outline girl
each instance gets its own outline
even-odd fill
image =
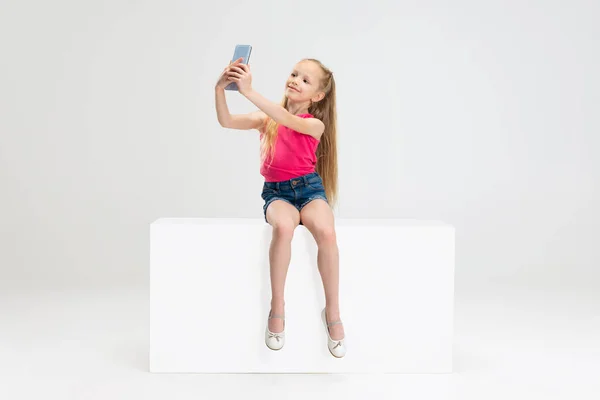
[[[281,105],[273,103],[254,91],[251,85],[252,78],[249,66],[241,63],[241,58],[230,63],[223,71],[215,87],[216,110],[219,123],[224,127],[234,129],[257,129],[260,133],[261,167],[260,172],[265,179],[262,192],[264,218],[274,228],[269,252],[272,299],[265,335],[266,346],[275,351],[283,348],[285,337],[284,302],[284,289],[287,272],[291,257],[291,243],[294,231],[299,224],[304,226],[311,232],[318,246],[317,262],[324,288],[326,305],[320,314],[327,334],[328,349],[334,357],[342,357],[346,354],[345,337],[339,309],[339,256],[332,209],[337,196],[337,164],[335,82],[332,72],[316,59],[305,59],[296,64],[285,84],[285,92]],[[223,88],[235,81],[240,93],[257,106],[260,110],[244,115],[230,115],[227,106]]]

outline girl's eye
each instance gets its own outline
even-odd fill
[[[290,75],[294,76],[297,74],[293,73]],[[303,80],[304,82],[309,83],[307,80]]]
[[[297,75],[295,73],[291,73],[292,77],[293,76]],[[302,80],[308,84],[310,83],[305,79],[306,80]]]

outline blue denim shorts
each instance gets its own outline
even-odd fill
[[[283,200],[295,206],[299,211],[312,200],[318,199],[322,199],[328,202],[321,177],[316,171],[315,172],[285,181],[275,182],[264,182],[262,193],[262,197],[265,202],[263,208],[264,217],[267,222],[266,214],[268,206],[275,200]],[[301,220],[299,224],[303,225]]]

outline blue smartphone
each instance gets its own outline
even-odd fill
[[[248,65],[250,56],[252,49],[252,45],[241,45],[237,44],[235,48],[232,60],[232,62],[236,60],[241,57],[243,58],[241,63]],[[238,87],[236,82],[232,82],[224,88],[227,90],[233,90],[238,91]]]

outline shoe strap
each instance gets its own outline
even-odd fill
[[[269,313],[269,319],[276,318],[286,319],[284,315],[274,314]]]
[[[327,324],[328,327],[332,325],[338,324],[342,324],[342,321],[340,320],[332,322],[331,322]]]

